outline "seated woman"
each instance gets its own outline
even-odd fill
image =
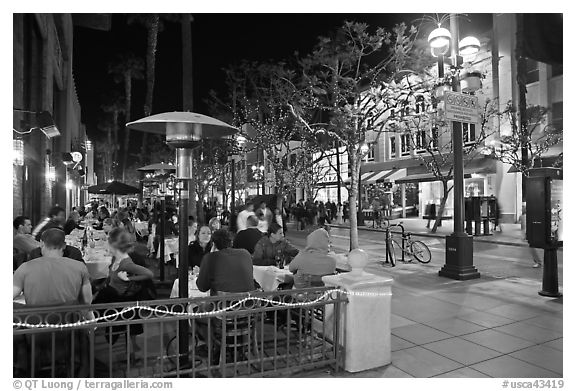
[[[211,239],[212,233],[209,227],[205,225],[200,228],[197,239],[189,244],[188,250],[188,256],[189,262],[188,264],[190,268],[196,267],[200,267],[203,257],[207,254],[211,252],[212,248],[212,241]]]
[[[93,228],[97,230],[102,230],[103,228],[103,223],[105,219],[110,218],[110,213],[106,207],[103,206],[98,209],[98,221],[94,224]]]
[[[80,217],[80,216],[78,212],[74,211],[72,212],[71,212],[69,217],[67,221],[65,222],[64,227],[64,231],[66,235],[68,235],[75,229],[84,229],[79,225]]]
[[[287,241],[284,236],[283,229],[280,225],[273,221],[268,228],[268,235],[263,236],[257,243],[254,250],[253,259],[253,264],[260,266],[276,265],[280,261],[284,261],[284,264],[289,264],[293,258],[298,254],[298,250]]]
[[[130,236],[132,241],[132,242],[136,242],[137,238],[136,235],[136,231],[134,226],[131,221],[129,217],[125,217],[118,221],[118,227],[125,229]]]
[[[123,228],[115,228],[110,233],[108,239],[110,251],[113,257],[112,262],[109,268],[109,275],[106,287],[99,292],[93,302],[95,303],[111,303],[118,302],[147,300],[151,298],[150,292],[154,289],[152,284],[153,272],[146,268],[135,264],[128,253],[132,248],[133,244],[131,237]],[[143,332],[142,325],[137,324],[130,327],[131,338]],[[118,335],[112,337],[114,343]],[[112,331],[119,331],[114,329],[114,327]],[[124,326],[117,326],[121,328]]]
[[[294,281],[294,288],[297,289],[324,285],[321,279],[322,276],[333,274],[335,273],[336,261],[333,257],[329,256],[329,234],[325,229],[319,228],[308,235],[306,248],[295,257],[289,266],[289,270],[295,274]]]
[[[221,224],[220,220],[216,217],[212,217],[209,222],[208,225],[211,231],[211,232],[215,232],[215,231],[220,229],[221,228]]]

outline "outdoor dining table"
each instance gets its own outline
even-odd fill
[[[188,286],[188,298],[202,297],[206,297],[210,295],[210,291],[205,292],[201,292],[197,287],[196,283],[197,275],[189,275]],[[180,279],[176,278],[173,284],[172,290],[171,291],[170,298],[179,298],[179,280]]]
[[[164,261],[165,263],[169,262],[171,258],[170,255],[173,254],[175,258],[176,262],[176,267],[178,267],[178,263],[179,259],[178,255],[179,253],[179,239],[180,238],[177,237],[173,238],[166,238],[164,242],[165,249],[164,252]],[[157,251],[157,257],[159,260],[160,256],[160,251]]]
[[[293,274],[286,268],[282,269],[275,266],[253,266],[253,274],[254,278],[258,283],[264,291],[274,291],[278,290],[279,285],[283,283],[288,283],[293,282],[294,278]]]
[[[253,266],[253,276],[264,291],[274,291],[278,290],[279,285],[283,283],[289,283],[293,281],[293,274],[287,269],[280,269],[275,266]],[[199,291],[196,284],[197,275],[189,275],[188,288],[189,298],[202,297],[210,296],[210,291],[204,292]],[[170,297],[173,298],[179,298],[179,280],[178,278],[174,281]]]
[[[111,263],[112,258],[104,247],[96,248],[90,248],[88,247],[85,252],[84,256],[84,260],[89,273],[92,280],[96,280],[100,279],[107,278],[109,273],[109,267]]]

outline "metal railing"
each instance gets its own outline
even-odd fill
[[[13,309],[14,377],[182,377],[275,376],[320,367],[330,366],[337,371],[343,366],[344,351],[340,318],[343,304],[348,300],[341,291],[323,287],[272,292],[261,292],[188,299],[177,299],[62,307]],[[180,328],[188,322],[188,352],[183,351]],[[83,315],[92,310],[96,318],[95,322],[85,321]]]

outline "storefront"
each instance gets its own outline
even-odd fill
[[[430,173],[425,171],[425,167],[419,166],[420,167],[409,168],[406,177],[396,180],[396,184],[410,184],[418,186],[418,216],[427,216],[430,209],[430,205],[434,205],[433,209],[438,211],[440,206],[444,190],[442,182],[437,177]],[[470,162],[465,168],[465,176],[464,183],[465,197],[480,196],[490,196],[498,194],[495,187],[496,179],[496,161],[491,159],[478,159]],[[454,203],[453,192],[449,192],[445,207],[443,217],[449,219],[453,218]],[[447,184],[449,190],[453,185],[453,181],[449,180]]]

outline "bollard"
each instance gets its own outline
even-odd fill
[[[561,297],[562,295],[559,290],[558,281],[558,273],[557,252],[557,248],[545,248],[544,251],[544,263],[543,267],[542,288],[539,292],[539,295],[543,296],[552,297]]]

